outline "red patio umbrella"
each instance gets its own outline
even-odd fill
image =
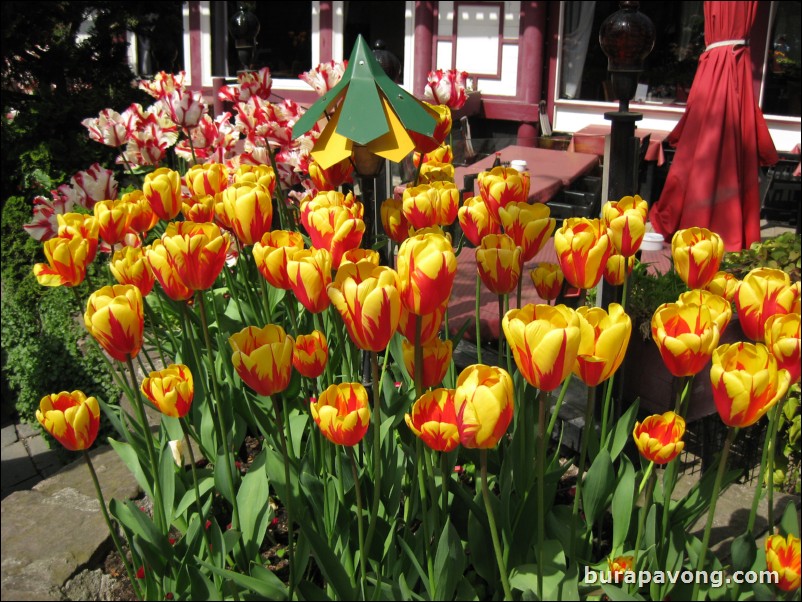
[[[772,165],[778,161],[778,156],[754,94],[751,56],[748,40],[757,7],[757,1],[741,2],[711,1],[704,3],[706,51],[700,56],[698,68],[689,94],[685,113],[667,139],[677,150],[660,198],[650,211],[650,218],[655,230],[668,238],[677,230],[695,226],[708,228],[721,235],[728,251],[741,250],[760,240],[760,206],[758,173],[759,165]]]

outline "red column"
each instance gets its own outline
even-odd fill
[[[546,19],[546,2],[521,2],[519,59],[518,66],[518,96],[523,102],[537,106],[542,93],[544,34]],[[524,122],[519,125],[518,132],[518,144],[529,146],[534,144],[538,132],[536,123]]]
[[[321,0],[319,4],[319,38],[320,63],[331,61],[333,57],[333,14],[331,1]]]
[[[190,42],[189,57],[189,73],[191,81],[191,89],[199,91],[202,90],[202,63],[201,40],[201,27],[200,2],[196,0],[188,1],[189,17]]]
[[[433,68],[433,57],[434,53],[433,42],[434,29],[436,25],[434,18],[434,2],[420,0],[415,2],[414,62],[413,85],[413,95],[422,96],[428,79],[428,74]]]

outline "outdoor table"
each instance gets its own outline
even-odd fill
[[[475,302],[477,269],[475,258],[475,249],[465,246],[457,257],[457,270],[448,307],[449,313],[449,331],[453,336],[468,322],[464,336],[467,340],[476,342],[476,313]],[[497,295],[489,291],[483,282],[480,286],[480,306],[479,310],[480,334],[483,343],[497,341],[501,331]],[[522,290],[522,305],[546,303],[537,293],[529,273],[542,262],[557,263],[553,236],[533,259],[524,264],[521,274],[523,279]],[[671,246],[665,242],[662,249],[654,251],[642,251],[641,261],[649,266],[649,271],[663,273],[671,269]],[[516,307],[516,291],[510,293],[510,308]]]
[[[544,203],[555,197],[560,190],[569,186],[581,177],[594,169],[600,163],[597,156],[585,153],[573,153],[514,145],[510,145],[499,151],[501,163],[508,163],[515,160],[526,161],[530,177],[529,203],[536,202]],[[470,165],[455,168],[455,181],[459,187],[467,176],[490,170],[495,160],[495,155],[491,155]],[[467,193],[472,196],[479,194],[478,183],[474,181],[474,190]]]
[[[592,152],[603,158],[604,153],[605,137],[610,134],[610,125],[591,125],[583,128],[574,133],[568,148],[569,152],[574,151],[578,143],[583,152]],[[655,162],[658,167],[666,161],[663,149],[663,142],[670,132],[663,130],[657,130],[638,128],[634,131],[639,140],[650,134],[649,144],[645,156],[646,161]]]

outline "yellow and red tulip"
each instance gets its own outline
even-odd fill
[[[619,556],[614,558],[608,558],[608,569],[613,583],[620,583],[624,578],[625,573],[630,572],[634,572],[635,566],[635,560],[634,556]]]
[[[476,247],[480,245],[483,238],[488,234],[501,234],[500,220],[492,217],[487,206],[480,196],[466,198],[462,206],[458,211],[458,217],[460,225],[467,239]]]
[[[123,361],[138,354],[142,345],[144,321],[143,312],[143,301],[140,289],[132,285],[113,285],[103,287],[90,295],[84,315],[84,322],[87,329],[105,351],[115,359]]]
[[[172,364],[163,370],[151,372],[142,382],[140,388],[142,392],[164,415],[176,418],[182,418],[189,412],[194,396],[194,380],[189,367],[183,364]]]
[[[587,386],[595,386],[608,379],[620,366],[624,359],[632,330],[631,320],[622,306],[616,303],[611,303],[606,312],[603,308],[582,306],[575,311],[581,321],[581,343],[573,371]]]
[[[785,592],[792,592],[799,589],[801,583],[802,567],[802,556],[800,552],[800,538],[789,533],[785,538],[780,535],[768,535],[765,542],[766,568],[779,576],[777,587]]]
[[[325,369],[328,359],[328,345],[324,334],[315,329],[312,333],[297,336],[295,340],[295,348],[293,356],[293,364],[297,371],[302,375],[309,378],[316,378],[322,374]]]
[[[165,168],[159,168],[146,176],[143,185],[143,194],[150,204],[153,211],[160,219],[167,221],[173,220],[178,214],[182,207],[181,184],[181,177],[178,172]]]
[[[297,251],[287,260],[287,271],[290,287],[298,301],[302,303],[306,309],[313,313],[319,313],[328,307],[330,303],[326,290],[331,281],[332,257],[328,250],[311,248]]]
[[[85,279],[88,262],[89,250],[89,241],[76,235],[71,238],[57,236],[44,242],[44,251],[47,263],[34,264],[33,272],[39,284],[45,286],[66,286],[71,287],[79,285]]]
[[[214,223],[171,222],[167,227],[161,239],[154,242],[148,254],[149,259],[153,254],[166,255],[169,262],[173,265],[177,275],[186,287],[192,290],[206,290],[212,286],[222,270],[226,260],[226,256],[230,243],[228,236],[223,235],[219,227]]]
[[[499,209],[499,216],[505,232],[522,250],[522,263],[529,262],[543,248],[555,229],[556,220],[550,217],[550,208],[546,205],[541,203],[529,204],[525,202],[512,202]]]
[[[382,224],[384,231],[390,239],[399,244],[403,242],[409,235],[410,225],[403,211],[403,200],[389,198],[382,203],[380,208]]]
[[[114,201],[110,200],[104,200],[95,204],[93,209],[95,219],[97,220],[99,236],[108,244],[112,246],[121,242],[129,231],[131,218],[129,211],[129,203],[125,201],[121,200]]]
[[[360,218],[354,216],[354,210],[344,206],[333,206],[327,207],[322,206],[304,213],[304,224],[312,242],[312,247],[330,250],[332,257],[332,265],[334,269],[338,269],[343,253],[347,250],[354,249],[360,246],[365,230],[365,222]]]
[[[478,273],[486,287],[495,294],[500,295],[511,293],[517,287],[522,267],[521,249],[510,236],[505,234],[497,235],[486,235],[482,240],[480,247],[476,248],[475,256]]]
[[[46,430],[68,450],[73,451],[85,450],[91,447],[97,436],[100,423],[100,409],[96,397],[87,397],[83,392],[76,390],[71,392],[64,391],[59,393],[44,396],[40,401],[39,408],[36,412],[36,417],[41,426]]]
[[[646,231],[645,224],[645,218],[642,212],[631,203],[625,203],[610,201],[603,206],[603,216],[606,223],[612,244],[617,253],[626,257],[634,256],[639,249]]]
[[[76,236],[85,239],[88,243],[88,249],[86,261],[87,265],[93,262],[95,258],[99,242],[99,228],[98,223],[95,217],[89,215],[77,213],[68,213],[64,214],[56,214],[58,227],[57,232],[57,237],[70,239]]]
[[[272,196],[275,190],[276,182],[276,176],[272,167],[268,165],[257,165],[243,164],[238,167],[233,176],[233,182],[236,184],[249,184],[261,186],[267,191],[269,196]]]
[[[557,257],[565,278],[572,286],[583,289],[588,289],[596,286],[601,278],[608,259],[612,252],[612,246],[609,239],[606,227],[600,219],[570,218],[565,220],[562,227],[556,231],[554,244]]]
[[[627,257],[618,254],[614,254],[609,257],[605,265],[603,276],[606,282],[614,286],[618,286],[623,285],[627,278],[631,273],[634,268],[635,262],[635,256]]]
[[[641,455],[648,460],[660,465],[668,463],[676,457],[684,449],[684,441],[682,441],[685,431],[686,424],[684,418],[670,411],[660,415],[651,415],[642,422],[636,422],[633,432],[635,442]]]
[[[397,270],[399,278],[399,290],[402,302],[409,311],[417,315],[429,314],[440,308],[450,296],[457,268],[457,261],[449,240],[441,234],[427,233],[413,236],[405,240],[400,246],[397,257]]]
[[[480,173],[477,179],[481,196],[486,205],[489,212],[495,221],[501,222],[499,210],[512,202],[527,202],[529,191],[529,177],[527,172],[519,173],[516,169],[499,166]]]
[[[443,144],[446,138],[451,131],[453,122],[450,108],[445,105],[435,104],[430,104],[424,101],[422,104],[427,111],[436,121],[434,131],[431,137],[423,135],[410,129],[408,133],[415,145],[415,149],[420,152],[427,153],[434,151]]]
[[[420,184],[433,184],[438,182],[451,183],[453,184],[455,176],[455,168],[451,163],[447,163],[435,161],[427,161],[421,166],[418,180]]]
[[[114,252],[109,266],[112,274],[119,284],[131,284],[139,288],[143,297],[147,296],[152,290],[155,280],[151,267],[146,258],[146,250],[140,247],[124,247]]]
[[[130,229],[141,235],[150,231],[159,222],[159,217],[154,211],[149,201],[141,190],[135,190],[122,196],[122,200],[128,203],[128,211],[130,215]]]
[[[544,391],[550,391],[559,386],[573,369],[580,347],[582,337],[580,319],[574,310],[563,305],[556,306],[530,304],[518,309],[513,309],[507,312],[502,321],[503,330],[514,356],[515,362],[525,379],[533,386]]]
[[[405,414],[405,420],[410,430],[430,448],[436,451],[449,452],[456,448],[460,441],[455,405],[455,389],[438,388],[423,394],[413,405],[411,413]]]
[[[430,341],[438,335],[448,303],[448,299],[446,299],[442,306],[432,313],[418,316],[410,312],[402,303],[399,321],[397,331],[409,341],[414,342],[416,335],[416,319],[421,319],[421,333],[420,337],[421,343],[426,343]]]
[[[486,449],[495,447],[507,430],[514,414],[514,388],[512,379],[508,372],[499,367],[476,364],[464,369],[458,377],[454,398],[458,429],[461,444],[468,448]]]
[[[457,217],[459,207],[460,193],[453,181],[453,177],[451,181],[433,181],[430,185],[438,193],[438,201],[436,205],[435,218],[435,225],[446,227],[451,225]]]
[[[720,296],[703,289],[695,289],[681,294],[678,298],[677,304],[682,305],[703,305],[707,307],[710,312],[712,318],[718,327],[720,336],[722,335],[729,324],[732,317],[732,308],[730,302]]]
[[[295,341],[279,325],[269,324],[262,328],[248,327],[230,337],[229,343],[233,351],[232,360],[233,365],[243,382],[260,395],[268,396],[285,391],[291,379]]]
[[[777,361],[779,368],[787,370],[791,377],[791,384],[799,382],[802,369],[800,346],[800,340],[801,334],[800,330],[801,320],[799,313],[791,313],[787,314],[776,314],[768,319],[765,326],[765,344]]]
[[[529,273],[540,299],[547,301],[553,300],[558,297],[561,291],[564,280],[564,276],[559,265],[551,263],[541,263]]]
[[[720,334],[719,329],[708,307],[694,304],[681,305],[676,303],[667,303],[660,306],[653,315],[651,322],[652,337],[660,352],[663,360],[669,371],[675,376],[691,376],[701,371],[709,361],[719,341]]]
[[[371,249],[356,248],[345,251],[342,256],[340,263],[341,268],[344,264],[351,263],[355,264],[362,261],[366,261],[376,266],[380,265],[380,256],[378,252]]]
[[[321,168],[317,162],[313,161],[309,164],[308,172],[316,188],[320,191],[325,191],[334,190],[345,183],[353,181],[352,175],[354,168],[350,158],[339,162],[326,169]]]
[[[344,264],[338,271],[334,281],[327,288],[327,295],[342,317],[350,337],[360,349],[377,352],[386,348],[398,325],[401,313],[401,302],[398,287],[398,277],[395,271],[385,266],[377,266],[365,261],[355,264]]]
[[[236,183],[223,190],[221,196],[226,217],[238,239],[243,245],[252,245],[260,240],[264,234],[270,231],[273,217],[272,200],[269,189],[254,182],[245,181]]]
[[[719,271],[714,275],[712,280],[703,288],[709,291],[724,298],[730,302],[734,302],[736,294],[740,286],[740,280],[734,275],[725,271]]]
[[[310,404],[310,413],[324,436],[333,443],[339,445],[352,446],[360,442],[368,430],[370,419],[370,411],[367,391],[360,383],[343,383],[329,386],[317,399]]]
[[[436,189],[428,184],[420,184],[420,185],[406,188],[403,194],[402,205],[402,211],[405,218],[412,228],[416,230],[427,227],[437,225],[437,209],[439,202],[439,195]]]
[[[792,379],[788,371],[778,368],[777,361],[764,344],[740,343],[720,346],[713,353],[710,375],[714,400],[722,421],[730,427],[746,427],[755,423],[778,401],[785,395]]]
[[[769,317],[776,314],[786,314],[792,312],[796,298],[796,291],[790,284],[790,277],[781,270],[769,268],[756,268],[748,273],[742,281],[735,296],[735,301],[741,325],[746,336],[755,341],[763,341],[765,333],[765,324]]]
[[[296,251],[304,250],[304,243],[302,235],[297,231],[276,230],[264,234],[259,242],[255,243],[253,247],[253,255],[257,268],[264,278],[274,287],[288,291],[291,287],[287,271],[288,262]]]
[[[675,271],[690,289],[703,288],[710,282],[718,271],[724,252],[724,243],[719,235],[704,228],[695,227],[677,231],[672,238],[672,255]]]
[[[434,338],[429,341],[421,344],[423,357],[422,382],[419,386],[423,389],[436,386],[442,382],[451,362],[453,345],[450,340],[444,341],[438,338]],[[402,344],[403,360],[408,373],[414,376],[416,367],[415,362],[415,345],[404,338]]]
[[[216,204],[215,196],[207,195],[199,198],[192,199],[188,202],[183,203],[182,208],[182,213],[185,220],[198,223],[213,222],[216,216],[215,208]]]
[[[181,278],[172,258],[167,249],[159,238],[153,242],[153,243],[145,252],[146,259],[151,268],[153,274],[160,284],[163,290],[168,297],[175,301],[186,301],[194,295],[194,290],[187,287]]]
[[[443,144],[422,156],[424,164],[430,162],[430,161],[442,163],[453,163],[453,154],[451,146]],[[416,168],[420,164],[421,158],[421,153],[416,150],[413,154],[413,164]]]
[[[229,172],[225,165],[218,163],[213,163],[209,164],[197,164],[192,166],[187,172],[184,179],[191,196],[196,199],[198,199],[208,196],[214,197],[223,191],[228,186],[229,180]]]

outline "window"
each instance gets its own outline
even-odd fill
[[[279,11],[275,6],[265,2],[227,2],[227,13],[229,21],[238,10],[240,6],[254,14],[259,21],[259,32],[256,38],[257,43],[250,68],[257,69],[269,67],[273,78],[297,79],[299,74],[312,68],[312,2],[308,1],[283,2]],[[228,34],[227,69],[225,76],[232,77],[243,68],[232,36]]]
[[[768,55],[765,76],[762,106],[764,113],[783,116],[800,116],[800,62],[800,2],[777,2],[772,26],[770,31]]]
[[[656,36],[654,48],[645,60],[644,69],[640,77],[640,99],[660,104],[677,104],[685,101],[696,70],[698,58],[704,49],[704,23],[702,1],[683,2],[657,2],[641,3],[640,11],[651,19],[655,26]],[[561,63],[562,67],[559,92],[560,98],[594,101],[612,101],[607,88],[607,58],[599,44],[598,35],[602,22],[619,9],[618,2],[582,1],[584,2],[564,2],[564,10]]]

